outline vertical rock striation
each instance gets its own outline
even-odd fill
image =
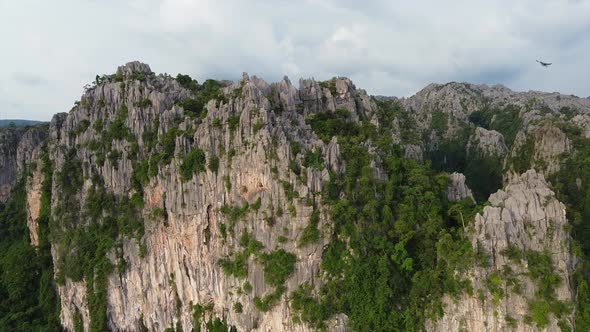
[[[428,330],[433,331],[540,331],[561,331],[561,324],[572,326],[574,313],[569,308],[559,314],[549,312],[547,321],[536,320],[534,308],[551,300],[566,306],[574,301],[574,294],[571,288],[569,277],[575,262],[574,258],[570,253],[570,239],[564,205],[556,199],[554,192],[550,190],[542,174],[530,170],[523,174],[511,178],[505,190],[500,190],[489,197],[491,205],[484,208],[483,213],[477,215],[470,238],[473,248],[486,256],[484,265],[474,267],[465,275],[473,284],[473,295],[464,294],[458,298],[445,297],[444,317],[436,321],[429,322]],[[538,276],[536,269],[540,259],[547,259],[551,269],[542,273],[553,273],[558,281],[551,290],[551,294],[540,294],[546,291],[544,281],[545,275]],[[542,296],[552,296],[550,300]]]
[[[104,319],[104,329],[127,331],[175,328],[187,331],[217,319],[244,331],[310,331],[310,326],[294,322],[288,296],[305,282],[316,292],[322,284],[321,260],[334,224],[321,196],[328,179],[347,170],[342,154],[347,152],[334,137],[319,137],[310,126],[317,116],[346,114],[348,120],[372,125],[362,130],[392,129],[393,146],[403,156],[451,173],[446,197],[450,201],[475,200],[463,174],[487,174],[472,171],[483,165],[468,165],[470,160],[492,159],[504,177],[504,188],[489,196],[489,205],[470,222],[466,235],[482,263],[464,274],[472,289],[455,298],[444,296],[444,316],[426,323],[429,331],[537,331],[555,331],[574,322],[570,304],[576,299],[569,278],[575,265],[564,207],[543,177],[559,172],[562,155],[575,152],[569,128],[562,123],[570,119],[588,135],[590,102],[578,98],[537,92],[516,93],[504,87],[451,83],[443,85],[431,84],[414,96],[400,99],[372,98],[345,77],[321,82],[302,78],[297,89],[287,77],[272,85],[245,73],[239,82],[209,81],[198,84],[189,78],[155,75],[147,64],[132,62],[118,68],[116,74],[97,78],[70,112],[55,115],[49,126],[0,129],[0,202],[5,202],[14,183],[28,166],[27,224],[33,246],[39,243],[38,224],[43,175],[38,165],[45,150],[52,162],[52,253],[61,306],[61,322],[68,332],[80,327],[89,331],[97,319]],[[293,270],[281,285],[271,283],[263,261],[269,254],[283,251],[294,256]],[[81,271],[87,257],[69,263],[71,259],[87,248],[70,244],[79,240],[93,249],[88,256],[105,248],[106,263]],[[95,238],[84,238],[84,232],[104,228],[117,233],[93,248]],[[326,325],[329,331],[348,331],[348,317],[337,313]],[[303,244],[300,240],[310,225],[318,228],[319,240]],[[370,165],[377,178],[384,173],[377,156]],[[550,305],[546,322],[534,313]],[[496,124],[509,124],[502,116],[515,120],[509,130]],[[487,112],[495,107],[499,109],[488,118]],[[503,105],[517,105],[507,111]],[[101,268],[108,271],[101,280]],[[484,179],[471,179],[470,185]]]
[[[286,295],[303,283],[319,286],[320,262],[326,239],[304,246],[298,246],[298,239],[308,224],[315,205],[320,211],[319,230],[327,229],[327,215],[319,199],[323,184],[329,177],[329,170],[339,171],[341,167],[337,141],[324,142],[316,137],[305,123],[305,117],[315,113],[346,109],[354,116],[371,116],[374,105],[364,91],[356,89],[349,79],[333,79],[334,89],[321,87],[313,80],[300,80],[300,89],[294,88],[288,78],[271,85],[245,74],[240,82],[223,86],[223,98],[206,103],[206,115],[199,118],[189,117],[177,102],[191,97],[191,92],[170,77],[153,74],[147,65],[131,63],[118,69],[117,76],[125,78],[122,83],[111,80],[88,89],[78,106],[67,115],[57,115],[51,125],[52,149],[57,171],[66,163],[66,152],[74,149],[87,180],[93,173],[103,179],[106,190],[119,195],[131,196],[133,171],[137,166],[132,154],[133,142],[123,139],[112,141],[112,149],[120,152],[120,159],[102,157],[90,148],[103,134],[95,127],[97,122],[104,123],[105,128],[117,122],[117,115],[123,105],[127,110],[123,123],[137,141],[140,159],[149,158],[146,132],[155,129],[160,140],[175,129],[183,132],[173,137],[174,152],[170,164],[158,166],[158,172],[143,187],[145,205],[142,210],[145,234],[140,240],[121,238],[121,245],[108,255],[114,266],[120,258],[124,261],[125,270],[108,276],[107,322],[112,330],[138,330],[142,324],[153,331],[178,326],[189,331],[194,325],[193,305],[212,306],[206,316],[222,318],[241,331],[308,331],[305,325],[293,323]],[[248,271],[246,278],[238,278],[225,274],[219,262],[241,251],[240,238],[248,233],[263,245],[263,253],[281,249],[296,255],[295,271],[285,282],[286,291],[267,312],[255,309],[254,298],[264,298],[276,289],[265,280],[261,263],[252,256],[247,259]],[[67,280],[59,288],[62,308],[61,318],[65,328],[72,331],[76,315],[81,316],[84,326],[88,329],[90,317],[85,282]],[[204,151],[206,160],[218,158],[218,169],[209,167],[187,179],[181,175],[184,155],[195,149]],[[290,161],[304,165],[304,151],[320,151],[325,167],[318,168],[301,166],[299,175],[290,170]],[[255,210],[251,208],[237,221],[221,211],[228,207],[241,207],[259,205]],[[346,319],[338,316],[330,325],[334,331],[343,331]],[[54,260],[60,261],[59,250],[54,249]],[[84,206],[86,198],[83,194],[79,205]],[[292,150],[295,142],[301,152]],[[88,179],[83,187],[91,187]],[[55,195],[54,207],[59,204]]]

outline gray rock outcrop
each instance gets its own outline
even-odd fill
[[[26,165],[30,166],[32,161],[38,160],[43,151],[43,144],[47,136],[47,130],[45,125],[39,125],[37,126],[18,127],[12,128],[0,128],[0,203],[5,203],[14,185],[22,175]]]
[[[480,156],[503,158],[508,151],[508,149],[506,145],[502,134],[494,130],[488,130],[481,127],[476,127],[474,134],[470,138],[468,142],[467,149],[468,154],[472,153],[482,155]]]
[[[79,106],[68,114],[56,116],[51,126],[52,148],[58,170],[65,162],[65,151],[78,147],[75,153],[83,165],[93,165],[83,170],[88,178],[93,171],[102,178],[108,191],[120,195],[130,195],[133,164],[130,142],[115,139],[112,147],[122,153],[117,160],[106,159],[101,166],[97,155],[89,148],[100,133],[91,126],[81,129],[77,135],[68,135],[83,123],[113,123],[121,106],[128,106],[124,122],[141,147],[146,147],[145,133],[154,123],[160,138],[176,127],[186,133],[175,138],[175,156],[180,156],[197,147],[206,152],[208,161],[213,156],[219,157],[219,171],[205,170],[186,182],[180,176],[181,159],[176,157],[144,186],[145,206],[143,210],[145,233],[139,246],[137,240],[123,239],[120,251],[126,267],[124,272],[110,274],[108,281],[108,326],[114,330],[138,330],[141,323],[153,331],[181,325],[184,330],[193,329],[193,304],[213,304],[211,315],[225,319],[241,331],[309,331],[308,326],[293,323],[286,295],[305,282],[320,286],[319,272],[324,239],[304,247],[297,246],[297,239],[308,224],[313,208],[309,202],[315,202],[322,211],[318,228],[326,228],[327,215],[317,198],[329,176],[328,168],[338,172],[342,168],[339,147],[335,140],[325,143],[314,136],[304,124],[304,114],[347,108],[354,116],[370,113],[374,105],[369,101],[363,102],[364,92],[358,92],[349,79],[334,79],[336,95],[312,80],[302,80],[297,90],[286,77],[278,84],[269,85],[254,76],[244,75],[242,81],[224,88],[225,101],[207,103],[207,115],[197,121],[184,115],[175,102],[189,96],[189,92],[171,78],[152,74],[146,65],[131,63],[117,70],[127,78],[142,72],[146,78],[104,83],[88,89]],[[264,281],[262,268],[252,256],[248,260],[248,275],[246,280],[229,276],[222,271],[219,261],[240,251],[240,235],[252,234],[268,251],[281,248],[297,255],[295,273],[287,280],[285,293],[270,311],[262,312],[254,307],[253,298],[265,296],[275,290]],[[80,313],[86,328],[90,325],[85,283],[68,280],[58,288],[61,300],[61,320],[66,329],[73,330],[75,313]],[[322,170],[302,167],[300,177],[288,169],[291,158],[301,163],[304,154],[292,155],[290,142],[297,142],[303,151],[321,150],[326,168]],[[259,200],[260,212],[251,211],[227,231],[232,221],[220,211],[225,206],[241,206],[246,203],[253,204]],[[341,315],[328,324],[335,331],[345,331],[346,317]],[[165,221],[150,214],[155,208],[166,212]],[[291,187],[298,199],[287,196],[286,185]],[[115,264],[118,256],[112,252],[111,261]],[[251,284],[251,290],[244,291],[244,283]],[[282,108],[282,112],[274,113],[271,107]],[[239,312],[233,309],[238,302],[242,308]],[[141,246],[145,247],[145,253],[140,254]],[[229,127],[234,118],[238,123]]]
[[[155,331],[178,327],[187,332],[195,327],[194,305],[207,306],[205,318],[221,318],[241,331],[312,331],[311,327],[295,322],[288,296],[301,285],[308,282],[316,292],[322,284],[321,260],[334,224],[321,198],[326,183],[333,175],[347,171],[342,154],[348,151],[335,137],[323,140],[311,129],[309,120],[321,113],[348,111],[347,121],[362,121],[368,133],[388,127],[392,134],[379,143],[429,168],[435,152],[443,147],[463,157],[457,161],[443,158],[445,166],[463,163],[476,155],[504,160],[504,188],[491,195],[487,206],[469,222],[467,237],[475,252],[485,258],[481,266],[468,267],[462,277],[469,281],[473,289],[455,298],[444,296],[444,317],[427,323],[428,331],[557,331],[560,324],[574,324],[571,310],[558,317],[552,313],[544,327],[530,320],[530,304],[538,300],[539,281],[529,273],[536,257],[547,257],[560,282],[553,288],[555,300],[566,304],[576,298],[568,280],[576,262],[570,253],[570,238],[564,207],[543,177],[558,172],[562,156],[575,152],[572,142],[559,123],[568,119],[590,138],[590,100],[538,92],[514,92],[502,86],[473,85],[464,83],[432,84],[408,99],[384,98],[397,103],[383,115],[376,101],[347,78],[338,77],[322,82],[302,78],[296,88],[287,77],[272,85],[245,72],[239,82],[219,81],[220,94],[203,105],[193,100],[195,91],[168,75],[155,75],[147,64],[132,62],[118,68],[116,73],[88,87],[72,111],[55,115],[49,126],[0,130],[0,202],[5,202],[18,178],[31,165],[27,183],[27,224],[32,245],[39,244],[38,221],[43,177],[39,164],[42,153],[47,151],[53,163],[52,209],[56,220],[63,220],[57,213],[63,207],[61,172],[68,158],[75,158],[83,175],[81,188],[71,196],[78,214],[67,227],[86,227],[90,189],[99,182],[107,193],[130,200],[140,192],[143,201],[137,218],[143,218],[141,237],[119,236],[106,256],[114,269],[107,275],[106,322],[110,330],[135,331],[143,326]],[[256,307],[255,298],[262,299],[277,289],[266,281],[261,261],[253,255],[246,257],[247,276],[239,277],[226,273],[219,262],[245,250],[241,239],[245,234],[260,242],[263,254],[280,248],[296,256],[295,268],[284,284],[285,290],[266,311]],[[62,324],[66,330],[73,331],[78,317],[87,331],[90,327],[89,284],[86,275],[78,279],[63,277],[58,286]],[[517,104],[519,131],[509,148],[502,133],[471,124],[470,115],[485,108]],[[450,173],[446,196],[449,201],[475,200],[463,174],[446,169]],[[308,225],[314,209],[319,212],[319,241],[301,247],[297,241]],[[183,166],[186,154],[199,148],[208,164],[187,176]],[[373,145],[366,152],[376,156],[371,165],[375,178],[384,178],[386,160]],[[328,331],[349,331],[347,315],[337,313],[326,324]],[[524,155],[531,158],[522,164],[533,169],[519,175],[512,172],[513,159]],[[57,277],[64,255],[57,240],[51,247]],[[321,154],[321,166],[305,166],[307,151]],[[146,165],[149,177],[137,187],[139,165]],[[199,106],[189,111],[181,106],[188,99]],[[231,209],[249,206],[235,218]],[[440,128],[433,128],[435,111],[439,117]],[[218,157],[217,168],[210,164]]]
[[[515,159],[529,158],[528,162],[531,167],[547,176],[555,173],[559,171],[565,154],[569,153],[572,149],[570,140],[562,130],[552,125],[546,125],[542,126],[532,126],[518,133],[515,140],[514,146],[510,154],[510,158]]]
[[[465,293],[455,300],[449,297],[444,298],[445,314],[441,319],[429,323],[428,331],[507,331],[561,331],[557,323],[561,320],[572,326],[573,322],[573,311],[568,311],[559,318],[550,313],[546,326],[539,326],[531,321],[529,306],[535,301],[540,300],[537,292],[540,286],[539,281],[531,277],[530,270],[535,263],[535,257],[548,257],[553,271],[560,281],[554,290],[556,299],[562,303],[568,303],[574,300],[574,294],[570,286],[569,277],[574,265],[574,258],[570,253],[570,239],[564,204],[557,200],[554,192],[550,190],[542,174],[530,170],[525,173],[511,178],[505,190],[500,190],[489,197],[491,205],[484,208],[483,213],[476,216],[470,240],[474,249],[485,254],[487,258],[485,266],[476,266],[466,273],[466,277],[472,282],[473,296]]]
[[[471,189],[466,185],[466,180],[465,176],[461,173],[453,172],[455,173],[450,174],[449,178],[450,182],[447,193],[447,196],[450,201],[460,201],[469,197],[475,204],[475,200],[472,193]]]

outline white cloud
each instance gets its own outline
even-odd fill
[[[82,86],[93,79],[96,74],[113,72],[117,66],[135,59],[149,63],[155,72],[187,73],[201,80],[206,78],[239,79],[243,70],[274,82],[287,73],[295,83],[300,76],[326,79],[336,75],[351,77],[357,86],[373,94],[408,96],[431,82],[464,81],[493,84],[501,83],[518,90],[532,89],[556,91],[590,96],[590,67],[586,60],[590,45],[587,36],[590,32],[590,0],[500,1],[397,1],[377,0],[360,2],[351,0],[249,0],[58,0],[49,2],[40,0],[0,1],[0,37],[4,44],[0,57],[0,117],[15,117],[49,119],[54,112],[67,111],[80,94]],[[533,61],[537,58],[555,62],[550,69],[541,68]]]

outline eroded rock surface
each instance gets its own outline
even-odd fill
[[[487,255],[485,266],[474,267],[465,275],[473,283],[473,295],[464,294],[456,299],[445,297],[445,315],[437,321],[429,323],[429,330],[434,331],[561,331],[557,323],[561,320],[572,327],[574,313],[570,310],[558,318],[551,313],[546,325],[538,326],[531,319],[529,305],[535,301],[542,301],[538,293],[540,285],[538,280],[529,275],[534,258],[539,255],[549,257],[553,267],[553,271],[560,279],[559,285],[554,288],[555,298],[563,303],[571,303],[575,297],[570,286],[569,276],[574,266],[574,259],[570,253],[570,239],[564,204],[557,200],[554,192],[550,190],[542,174],[530,170],[525,173],[511,178],[505,190],[500,190],[489,197],[491,205],[484,208],[483,213],[476,216],[470,238],[473,248]]]
[[[494,130],[488,130],[477,126],[473,135],[471,136],[467,146],[467,152],[469,153],[478,154],[489,157],[503,158],[508,151],[508,149],[506,145],[502,134]]]
[[[296,287],[308,282],[316,291],[322,285],[320,263],[333,224],[320,196],[330,176],[347,170],[340,153],[345,153],[335,137],[323,140],[314,133],[308,121],[319,113],[348,112],[351,120],[374,125],[366,130],[392,129],[391,142],[404,157],[428,164],[439,149],[445,149],[460,156],[454,168],[476,155],[504,160],[505,189],[492,194],[483,212],[475,217],[468,237],[475,251],[487,255],[484,266],[474,266],[464,275],[474,290],[457,298],[444,297],[445,316],[427,324],[428,331],[515,331],[559,330],[559,323],[573,325],[571,310],[557,318],[553,313],[544,327],[530,319],[530,302],[538,300],[539,282],[529,274],[534,255],[548,256],[561,282],[554,289],[555,299],[564,303],[575,299],[568,279],[576,260],[570,255],[570,242],[564,205],[556,199],[544,177],[559,171],[561,155],[573,152],[573,144],[560,122],[572,120],[588,138],[590,100],[568,96],[535,92],[514,92],[504,87],[453,83],[442,85],[433,84],[408,99],[384,98],[393,102],[389,114],[381,114],[375,100],[345,77],[322,82],[303,78],[297,87],[286,77],[273,85],[245,73],[239,82],[218,81],[220,94],[191,112],[183,101],[195,97],[192,88],[167,75],[155,75],[145,63],[133,62],[118,68],[115,75],[87,88],[79,103],[68,113],[56,114],[49,126],[0,131],[0,202],[4,202],[25,168],[39,162],[48,139],[47,151],[54,167],[52,205],[55,220],[62,220],[56,211],[63,207],[64,178],[74,180],[74,174],[61,173],[66,164],[75,158],[83,175],[80,187],[71,197],[77,214],[71,227],[89,224],[88,211],[89,193],[99,182],[107,193],[130,199],[140,191],[144,201],[137,218],[143,218],[141,237],[120,236],[107,255],[113,269],[107,278],[106,317],[108,329],[131,331],[144,327],[158,331],[177,326],[186,332],[194,327],[194,305],[206,306],[205,319],[220,318],[241,331],[310,331],[310,326],[294,323],[288,297]],[[265,279],[262,265],[255,254],[247,257],[248,272],[245,278],[225,274],[219,262],[244,250],[241,239],[245,233],[261,243],[263,254],[280,248],[296,256],[295,270],[285,281],[285,291],[267,311],[257,309],[253,301],[276,290]],[[66,330],[74,330],[78,318],[87,331],[91,321],[87,275],[76,281],[66,276],[58,285],[61,307],[61,321]],[[515,104],[519,128],[513,143],[498,130],[486,129],[470,121],[470,115],[483,109]],[[39,238],[37,222],[43,177],[39,168],[32,168],[27,180],[27,212],[31,243],[37,246]],[[474,198],[462,173],[452,172],[446,196],[451,202]],[[194,149],[201,149],[208,164],[218,157],[218,167],[207,166],[187,176],[183,169],[183,158]],[[309,222],[315,208],[319,213],[320,240],[302,247],[297,242]],[[348,317],[338,313],[326,325],[329,331],[348,331]],[[52,252],[58,279],[60,262],[65,256],[59,243],[53,243]],[[514,158],[527,156],[521,167],[537,169],[514,175]],[[147,163],[148,179],[138,187],[136,170]],[[226,209],[247,206],[251,207],[234,221]],[[321,166],[305,165],[310,151],[321,156]],[[377,178],[383,173],[377,157],[371,165]],[[450,167],[452,159],[443,155],[444,167]],[[169,162],[150,162],[154,158],[170,158]]]
[[[466,179],[464,175],[460,173],[455,172],[449,175],[450,183],[448,189],[447,196],[450,201],[460,201],[464,199],[468,198],[475,202],[471,189],[466,185]]]
[[[175,326],[190,330],[194,324],[192,304],[212,305],[211,316],[225,319],[241,331],[308,331],[308,326],[293,323],[286,295],[304,282],[318,286],[321,255],[326,239],[304,247],[297,246],[297,239],[308,224],[314,204],[321,210],[319,228],[328,229],[326,213],[317,198],[331,170],[338,171],[342,168],[339,147],[335,140],[324,142],[318,139],[305,124],[305,116],[318,112],[331,112],[344,108],[357,117],[370,115],[374,106],[364,92],[356,89],[349,79],[332,80],[335,90],[320,87],[314,80],[302,80],[297,90],[287,77],[277,84],[269,85],[256,77],[244,74],[242,81],[224,86],[225,102],[208,102],[206,116],[197,120],[184,116],[182,110],[175,102],[190,95],[174,78],[152,74],[148,67],[134,62],[117,69],[125,77],[145,76],[145,80],[104,83],[88,90],[78,107],[66,115],[58,115],[52,123],[51,130],[57,170],[64,164],[66,152],[77,146],[76,155],[85,167],[85,177],[94,172],[102,177],[106,190],[121,195],[130,195],[134,163],[129,153],[132,144],[124,140],[115,140],[112,147],[122,154],[116,161],[106,158],[101,165],[96,159],[100,157],[88,148],[100,134],[91,125],[72,136],[81,123],[113,123],[121,106],[128,107],[124,124],[136,138],[140,149],[146,146],[144,133],[156,122],[158,135],[162,137],[176,126],[187,134],[175,137],[175,156],[182,156],[196,147],[205,151],[207,160],[216,155],[219,159],[218,171],[207,169],[186,180],[180,176],[181,157],[175,158],[144,186],[145,206],[142,213],[145,220],[145,234],[140,242],[124,238],[120,250],[126,267],[124,272],[110,274],[108,281],[108,326],[118,330],[136,330],[143,324],[153,331]],[[249,271],[246,279],[229,276],[222,271],[218,261],[242,250],[238,240],[245,233],[250,234],[269,251],[281,248],[296,255],[297,261],[294,273],[287,281],[285,295],[266,313],[254,308],[253,297],[261,298],[275,290],[265,282],[261,265],[252,256],[248,260]],[[59,287],[62,308],[61,319],[66,329],[73,330],[75,313],[80,312],[85,327],[90,326],[84,283],[68,281]],[[301,167],[301,177],[289,171],[289,161],[294,159],[302,163],[304,151],[319,151],[323,157],[325,169]],[[237,207],[258,202],[260,208],[249,212],[229,229],[231,222],[220,210],[225,206]],[[333,331],[345,331],[346,317],[337,316],[329,325]],[[292,142],[298,143],[301,151],[297,155],[291,151]],[[286,186],[291,186],[296,198],[287,195]],[[152,211],[164,211],[164,216],[153,217]],[[111,261],[116,264],[118,255],[113,251]],[[243,290],[247,282],[252,290]],[[242,310],[233,310],[239,302]],[[145,246],[145,253],[140,254],[141,246]],[[283,112],[272,111],[280,107]]]
[[[6,202],[12,188],[23,172],[25,165],[30,165],[32,161],[38,160],[43,150],[43,143],[47,136],[47,130],[45,125],[29,126],[25,127],[5,128],[0,128],[0,203]]]

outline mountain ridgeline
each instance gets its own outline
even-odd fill
[[[371,97],[345,77],[326,81],[300,80],[298,89],[287,79],[271,84],[245,74],[239,82],[208,80],[200,83],[185,75],[155,75],[146,64],[132,62],[118,68],[116,74],[99,76],[69,112],[56,114],[49,125],[2,128],[0,136],[0,330],[149,331],[590,331],[590,100],[556,93],[514,92],[504,87],[460,83],[432,84],[410,98]]]
[[[28,120],[14,119],[0,119],[0,128],[3,127],[8,127],[27,126],[38,125],[42,123],[41,121]]]

